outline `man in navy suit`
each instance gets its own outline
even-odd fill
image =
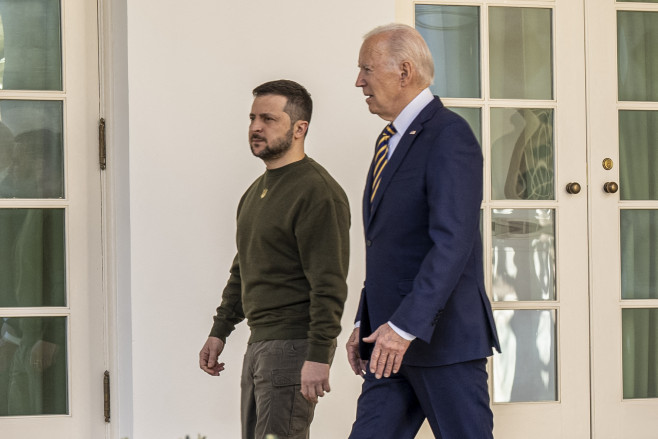
[[[350,439],[412,439],[427,418],[435,437],[445,439],[473,439],[492,438],[493,416],[489,406],[486,360],[494,348],[500,350],[490,304],[484,286],[482,247],[479,225],[483,180],[483,161],[480,146],[466,122],[448,109],[428,90],[433,78],[434,63],[426,43],[415,29],[405,25],[393,24],[376,28],[365,36],[359,55],[359,73],[355,86],[362,88],[370,112],[391,123],[378,139],[374,160],[369,172],[363,200],[363,215],[366,246],[366,278],[360,301],[355,328],[347,344],[348,359],[355,374],[362,375],[364,380]]]

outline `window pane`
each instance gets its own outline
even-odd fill
[[[617,29],[618,45],[618,76],[619,100],[626,101],[658,101],[658,54],[658,12],[617,11],[618,25]]]
[[[67,372],[67,323],[65,317],[0,317],[0,416],[41,415],[68,414]]]
[[[625,399],[640,398],[658,398],[658,347],[658,309],[622,309],[623,365],[623,391]]]
[[[495,403],[512,402],[557,401],[556,336],[556,310],[494,310],[494,316],[503,354],[494,354],[493,364],[494,386],[493,398]]]
[[[544,301],[555,300],[555,222],[553,209],[492,209],[492,282],[494,301]]]
[[[0,209],[0,307],[23,307],[66,306],[65,239],[64,209]]]
[[[492,199],[499,200],[550,200],[554,199],[554,146],[553,142],[554,118],[552,109],[496,108],[491,108],[491,115],[491,181]]]
[[[658,299],[658,257],[658,210],[621,210],[620,219],[621,267],[622,289],[622,299]]]
[[[481,139],[482,133],[481,112],[480,108],[462,107],[448,107],[453,111],[463,117],[468,123],[476,137],[481,146],[482,144]]]
[[[498,99],[553,99],[552,31],[552,10],[540,8],[490,7],[489,12],[490,76],[491,98]]]
[[[415,5],[416,27],[427,43],[433,56],[435,64],[435,81],[431,88],[433,93],[443,97],[466,98],[481,98],[480,83],[480,56],[479,7],[471,6]]]
[[[0,0],[0,26],[3,36],[0,40],[0,57],[4,58],[4,63],[0,63],[0,88],[7,90],[62,90],[62,86],[60,14],[60,0],[32,0],[28,1]]]
[[[620,182],[620,199],[625,200],[658,200],[658,174],[655,169],[658,158],[658,111],[619,111],[619,124]]]
[[[63,126],[63,101],[42,101],[0,100],[0,198],[64,198]]]

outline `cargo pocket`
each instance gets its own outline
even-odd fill
[[[314,405],[307,401],[301,393],[301,374],[299,369],[277,369],[272,371],[272,389],[270,421],[271,431],[267,432],[282,436],[282,438],[295,437],[294,435],[307,431],[313,418],[314,409]]]

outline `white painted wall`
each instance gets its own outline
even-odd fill
[[[352,253],[349,280],[349,296],[331,378],[332,392],[320,402],[312,429],[313,439],[347,438],[354,414],[361,381],[348,368],[343,346],[351,329],[364,272],[360,201],[366,174],[375,139],[385,122],[369,114],[360,89],[354,88],[358,52],[363,34],[375,26],[394,21],[395,0],[340,0],[322,3],[305,0],[191,0],[127,1],[127,79],[129,86],[129,156],[117,165],[130,168],[117,171],[129,180],[129,188],[117,202],[130,215],[129,230],[119,236],[130,240],[130,267],[122,272],[130,277],[130,286],[119,290],[119,317],[123,309],[132,313],[132,439],[176,439],[200,433],[211,439],[239,439],[239,376],[248,330],[245,323],[230,337],[222,358],[228,366],[220,378],[206,376],[197,366],[197,354],[208,334],[234,252],[235,209],[242,192],[265,168],[249,151],[246,139],[252,89],[264,81],[283,78],[297,80],[311,92],[315,107],[307,143],[307,153],[326,167],[343,186],[352,204]],[[120,301],[131,295],[130,309]],[[128,426],[131,420],[125,414],[121,422]]]

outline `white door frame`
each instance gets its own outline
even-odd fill
[[[127,0],[98,0],[101,115],[106,122],[107,167],[102,176],[103,229],[105,276],[108,345],[107,352],[110,375],[111,415],[108,430],[108,439],[133,438],[132,331],[131,286],[130,195],[129,166],[129,131],[127,25]]]

